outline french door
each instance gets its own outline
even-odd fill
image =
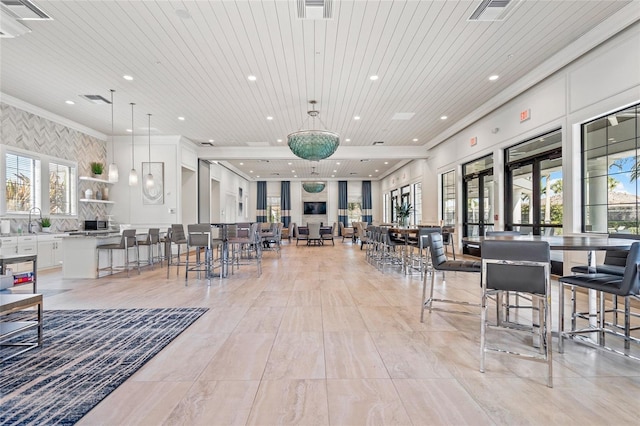
[[[506,209],[505,226],[506,230],[518,230],[521,234],[544,235],[557,235],[562,233],[562,160],[561,137],[560,130],[523,143],[507,149],[505,157],[507,160],[505,177],[506,181],[505,202]]]

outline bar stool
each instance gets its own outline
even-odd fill
[[[257,222],[252,224],[248,234],[246,234],[240,229],[237,230],[237,235],[234,237],[228,235],[228,243],[231,248],[231,273],[234,274],[234,267],[239,267],[241,264],[240,260],[244,258],[248,261],[243,264],[248,264],[252,256],[255,256],[259,277],[261,274],[261,266],[262,248],[260,232],[260,223]]]
[[[146,239],[137,242],[138,246],[143,246],[147,247],[148,253],[148,260],[143,264],[147,265],[151,265],[153,270],[156,261],[160,261],[162,267],[163,259],[161,253],[161,245],[159,228],[149,228]],[[156,254],[154,256],[154,246],[156,250]]]
[[[129,272],[132,267],[137,267],[139,275],[140,273],[139,250],[136,238],[136,229],[125,229],[122,234],[120,243],[106,244],[96,246],[97,260],[96,264],[97,266],[96,277],[100,278],[100,271],[109,270],[111,276],[116,271],[127,271],[127,277],[130,276]],[[122,268],[113,268],[113,250],[124,250],[124,264]],[[100,268],[99,262],[101,250],[108,250],[109,254],[109,266],[104,268]],[[136,259],[134,263],[129,260],[129,251],[132,247],[136,253]]]
[[[191,224],[187,226],[187,233],[186,238],[187,244],[187,248],[185,268],[185,280],[188,281],[188,272],[197,272],[200,279],[200,272],[204,272],[209,285],[213,270],[215,266],[215,260],[218,259],[220,268],[222,265],[222,257],[219,252],[223,242],[222,239],[214,239],[211,226],[210,224]],[[195,249],[196,260],[194,265],[190,263],[190,253],[192,249]],[[218,251],[218,258],[215,257],[215,251]],[[204,254],[204,262],[201,258],[201,254]],[[220,275],[222,279],[222,272]]]
[[[176,274],[179,275],[179,266],[186,263],[180,261],[181,253],[181,246],[187,244],[186,234],[185,236],[184,228],[182,224],[172,224],[167,237],[168,241],[164,244],[167,251],[166,255],[168,263],[167,278],[169,277],[169,272],[170,268],[174,263],[174,258],[176,267],[177,265],[177,270]],[[174,243],[177,247],[177,253],[174,257],[173,252],[173,247]]]

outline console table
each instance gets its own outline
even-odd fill
[[[37,307],[37,320],[31,320],[0,322],[0,346],[20,346],[24,348],[4,358],[0,359],[0,363],[31,349],[41,346],[42,342],[43,324],[42,313],[43,315],[43,299],[41,294],[0,294],[0,315],[7,315],[12,313],[26,310],[33,307]],[[37,341],[33,341],[13,343],[6,343],[10,339],[26,332],[37,328]]]

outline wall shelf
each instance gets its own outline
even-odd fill
[[[98,203],[109,204],[113,204],[116,202],[107,200],[103,200],[89,199],[83,198],[79,200],[80,202],[91,203]]]
[[[99,183],[108,184],[112,185],[113,183],[113,182],[106,180],[90,177],[85,176],[81,176],[78,178],[82,181],[98,182]]]

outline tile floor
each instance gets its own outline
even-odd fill
[[[39,290],[45,294],[45,309],[152,307],[209,307],[209,311],[82,419],[80,425],[163,424],[210,425],[244,424],[259,425],[291,424],[320,425],[399,424],[403,425],[452,424],[637,424],[640,383],[640,363],[600,352],[568,342],[565,354],[554,353],[554,389],[545,387],[545,365],[523,360],[489,354],[485,374],[479,372],[479,318],[441,313],[426,314],[425,323],[419,321],[422,284],[419,276],[406,276],[389,268],[383,274],[365,261],[365,253],[356,246],[338,242],[335,246],[311,247],[284,244],[281,257],[265,252],[262,277],[257,278],[255,265],[243,266],[235,276],[206,285],[206,281],[190,278],[186,287],[183,275],[166,277],[166,269],[144,270],[140,276],[103,278],[99,280],[62,280],[60,270],[40,274]],[[445,285],[438,276],[437,289],[473,300],[479,299],[478,275],[448,273]]]

